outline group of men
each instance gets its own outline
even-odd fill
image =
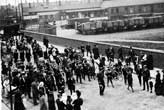
[[[81,94],[80,90],[76,90],[76,83],[80,82],[81,84],[85,81],[87,76],[88,81],[95,80],[97,76],[100,91],[100,95],[104,95],[105,85],[105,80],[104,76],[108,77],[107,78],[107,86],[109,86],[109,80],[114,89],[113,79],[119,79],[120,76],[123,76],[125,84],[132,89],[132,92],[134,92],[133,85],[133,78],[132,73],[136,73],[138,77],[139,83],[141,86],[143,82],[143,91],[146,87],[149,92],[149,86],[152,93],[153,84],[150,80],[150,72],[148,66],[143,63],[141,57],[140,62],[137,58],[131,46],[128,53],[128,54],[124,56],[122,46],[118,50],[118,60],[115,64],[115,51],[112,47],[105,50],[106,55],[108,59],[100,55],[99,49],[96,44],[92,50],[90,45],[82,46],[81,45],[80,50],[70,47],[64,48],[64,53],[60,53],[59,50],[52,45],[50,45],[48,39],[43,39],[44,46],[41,46],[37,41],[25,36],[19,37],[13,37],[3,43],[4,50],[2,50],[2,73],[4,76],[2,84],[4,90],[10,94],[15,94],[15,96],[18,96],[15,101],[15,110],[24,110],[23,103],[21,97],[22,94],[33,100],[33,104],[36,105],[38,104],[38,100],[40,100],[40,109],[43,110],[55,110],[57,104],[58,110],[81,110],[81,105],[83,104],[83,100],[84,99],[80,98]],[[159,82],[160,76],[158,74],[155,86],[156,90],[161,92],[159,93],[163,95],[163,91],[158,89],[163,86],[164,80]],[[62,97],[65,92],[66,84],[67,84],[70,94],[64,102]],[[11,92],[6,85],[8,80],[10,80],[12,87],[14,88]],[[10,54],[12,58],[8,63],[5,59],[7,54]],[[56,90],[58,93],[58,99],[55,101],[53,94]],[[48,98],[48,108],[45,102],[45,94]],[[73,93],[76,93],[77,98],[73,99],[70,95],[73,95]],[[89,60],[85,57],[84,52],[87,51],[87,56],[89,56]],[[11,79],[7,76],[11,73],[12,78]],[[134,70],[131,66],[132,62],[134,66]],[[22,105],[21,109],[18,105]],[[107,65],[106,62],[110,62]],[[32,90],[32,96],[30,95]],[[76,76],[76,78],[73,77]]]

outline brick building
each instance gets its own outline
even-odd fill
[[[123,18],[127,16],[132,16],[143,15],[145,16],[154,13],[164,13],[164,0],[96,0],[96,2],[93,0],[86,0],[82,2],[78,2],[72,1],[74,2],[69,2],[57,3],[59,2],[53,3],[44,3],[28,4],[30,5],[28,9],[28,16],[30,15],[35,16],[37,15],[39,19],[50,21],[59,20],[67,20],[73,18],[83,18],[87,17],[92,18],[96,18],[107,17],[107,18],[112,20],[115,19],[119,19]],[[27,15],[27,10],[26,13]]]

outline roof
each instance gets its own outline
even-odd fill
[[[69,13],[73,12],[77,12],[88,11],[92,11],[103,10],[103,8],[91,8],[87,9],[81,9],[71,10],[65,11]]]
[[[110,1],[104,1],[101,6],[103,8],[116,7],[127,6],[142,5],[150,4],[159,3],[164,3],[164,0],[112,0]]]
[[[42,16],[45,15],[55,15],[59,13],[57,12],[41,12],[36,15]]]
[[[101,8],[101,3],[97,2],[95,3],[91,3],[85,4],[87,3],[76,4],[64,5],[58,6],[60,5],[56,6],[42,7],[32,8],[28,11],[33,12],[46,12],[51,11],[66,10],[75,10],[82,9],[97,8]]]

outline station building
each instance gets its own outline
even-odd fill
[[[111,20],[122,19],[126,17],[135,16],[148,16],[152,14],[163,14],[164,12],[164,0],[95,0],[97,1],[91,0],[85,0],[82,2],[78,2],[80,1],[74,2],[65,2],[47,3],[42,3],[26,4],[26,6],[24,10],[26,12],[24,16],[25,19],[33,18],[37,19],[38,17],[39,21],[45,20],[50,21],[64,20],[68,20],[74,18],[88,18],[107,19]]]

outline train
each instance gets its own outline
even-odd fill
[[[141,17],[140,16],[138,17],[133,17],[124,19],[116,20],[104,20],[90,21],[83,23],[81,23],[76,26],[75,26],[77,31],[81,34],[87,35],[88,34],[92,34],[105,33],[109,33],[125,31],[129,31],[145,29],[149,28],[164,27],[164,15],[159,15],[155,16]]]

